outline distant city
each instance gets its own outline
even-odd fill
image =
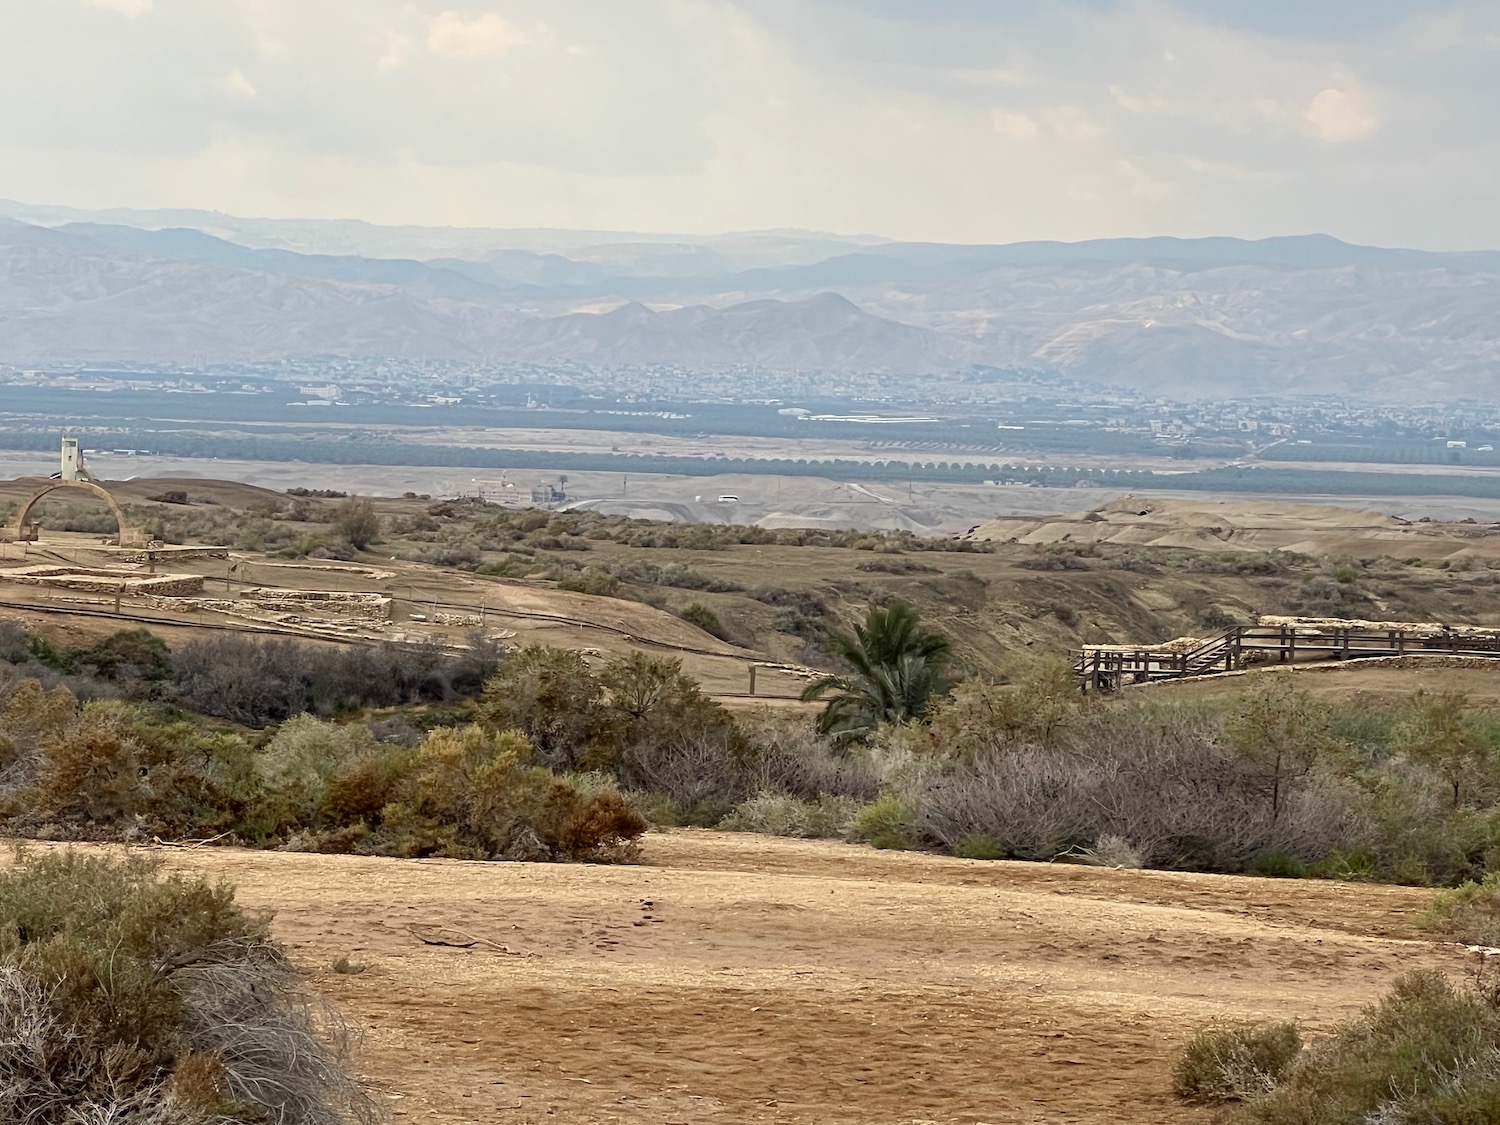
[[[184,365],[145,364],[0,366],[6,409],[0,409],[0,442],[36,421],[74,418],[100,433],[131,428],[108,420],[153,421],[159,396],[190,396],[215,403],[182,408],[198,419],[316,422],[309,410],[335,409],[343,420],[389,420],[384,408],[438,411],[444,420],[489,425],[498,411],[518,426],[678,433],[744,432],[776,437],[845,437],[873,448],[940,446],[980,449],[1119,451],[1122,435],[1138,454],[1191,450],[1195,456],[1306,459],[1353,440],[1374,463],[1408,461],[1456,466],[1489,464],[1500,429],[1500,406],[1471,403],[1421,405],[1356,402],[1330,397],[1183,402],[1031,373],[979,368],[920,377],[838,372],[766,373],[752,366],[700,371],[671,366],[592,367],[426,360],[308,357],[275,362]],[[403,414],[402,423],[417,426],[438,420]],[[741,423],[723,431],[727,406]]]

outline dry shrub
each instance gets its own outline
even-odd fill
[[[305,712],[327,715],[362,707],[386,707],[425,702],[440,702],[476,694],[484,679],[493,672],[497,655],[494,644],[473,637],[466,653],[450,656],[436,646],[389,643],[331,649],[290,640],[259,641],[237,635],[189,642],[171,655],[174,684],[180,702],[199,712],[256,726],[282,721]]]
[[[1301,1036],[1293,1023],[1280,1023],[1271,1025],[1247,1025],[1201,1031],[1187,1046],[1174,1068],[1173,1079],[1174,1091],[1184,1100],[1204,1104],[1217,1104],[1246,1101],[1275,1089],[1285,1078],[1302,1049]]]
[[[100,700],[80,707],[65,693],[44,693],[36,686],[17,688],[5,705],[7,762],[0,772],[0,818],[9,832],[53,838],[131,840],[150,836],[229,835],[250,843],[306,851],[557,860],[618,860],[632,858],[646,823],[612,785],[578,786],[533,763],[532,746],[520,731],[438,728],[414,748],[381,746],[363,725],[337,726],[303,715],[287,722],[259,755],[237,736],[203,733],[188,723],[162,723],[135,705]]]
[[[351,825],[372,822],[378,818],[382,809],[394,799],[397,786],[413,767],[416,751],[397,747],[372,755],[361,756],[346,762],[329,777],[323,789],[317,820],[322,824]]]
[[[1306,1049],[1275,1088],[1229,1111],[1224,1120],[1235,1125],[1401,1125],[1420,1122],[1438,1125],[1474,1125],[1500,1120],[1500,1015],[1493,995],[1457,987],[1436,970],[1403,975],[1384,998],[1335,1030],[1331,1037]]]
[[[483,691],[480,720],[493,730],[518,729],[529,738],[540,764],[564,771],[599,771],[612,773],[627,790],[653,792],[677,810],[671,819],[711,825],[758,790],[756,750],[724,707],[703,695],[697,684],[682,672],[680,660],[653,658],[637,653],[613,660],[596,674],[578,653],[532,645],[506,657]]]
[[[53,728],[38,748],[27,781],[0,802],[0,814],[10,819],[9,830],[24,834],[41,826],[52,826],[70,838],[123,838],[223,830],[235,820],[231,802],[210,775],[217,756],[236,747],[237,742],[202,735],[189,724],[153,722],[136,706],[116,701],[93,701],[63,719],[64,701],[49,692]],[[190,763],[195,755],[204,769]]]
[[[1105,834],[1090,848],[1083,849],[1077,854],[1084,862],[1093,865],[1121,869],[1139,869],[1146,866],[1142,850],[1120,835]]]
[[[1001,664],[1006,684],[967,681],[956,686],[948,695],[934,702],[929,717],[929,747],[933,754],[949,758],[980,757],[996,745],[1021,740],[1050,745],[1080,713],[1083,703],[1071,665],[1062,657],[1012,654]]]
[[[36,679],[0,678],[0,801],[20,787],[34,781],[41,762],[41,750],[45,741],[62,734],[78,712],[78,700],[65,687],[56,687],[48,691]]]
[[[767,707],[737,716],[737,723],[747,743],[753,748],[754,774],[752,784],[757,792],[783,792],[810,802],[826,796],[850,798],[860,802],[870,802],[880,794],[881,778],[867,747],[840,745],[819,733],[816,726],[803,716]]]
[[[617,738],[604,704],[604,688],[581,655],[575,651],[532,645],[506,655],[482,690],[479,713],[483,722],[495,730],[519,729],[530,742],[540,764],[563,770],[591,769],[610,765],[617,752]]]
[[[1456,941],[1491,948],[1500,946],[1500,872],[1491,872],[1479,883],[1469,882],[1452,890],[1440,891],[1435,895],[1428,912],[1427,921],[1431,927]]]
[[[44,1125],[139,1121],[146,1125],[345,1125],[379,1120],[375,1105],[350,1071],[350,1035],[334,1012],[318,1004],[268,933],[268,918],[243,912],[227,885],[160,875],[159,862],[139,856],[105,860],[66,853],[37,857],[23,856],[0,877],[0,1121]]]
[[[721,829],[799,838],[829,838],[843,835],[862,808],[859,801],[846,797],[826,796],[811,801],[781,793],[761,793],[742,803],[719,824]]]
[[[435,855],[475,859],[573,860],[603,862],[632,860],[637,854],[636,842],[648,824],[618,792],[600,789],[588,794],[544,768],[530,765],[533,749],[523,733],[513,730],[493,734],[477,726],[433,730],[416,752],[392,751],[382,759],[388,773],[382,777],[367,761],[349,767],[355,776],[336,775],[329,792],[352,802],[361,785],[385,786],[390,800],[369,819],[371,834],[367,850],[408,856]]]
[[[1241,870],[1266,851],[1283,851],[1312,861],[1340,848],[1363,846],[1371,828],[1362,814],[1368,800],[1356,784],[1325,767],[1280,777],[1273,805],[1259,761],[1246,762],[1224,738],[1217,714],[1194,709],[1131,707],[1078,716],[1048,746],[992,732],[982,742],[970,741],[956,760],[920,756],[895,782],[917,805],[920,832],[951,848],[977,832],[995,837],[1014,858],[1046,860],[1096,847],[1107,835],[1129,840],[1144,866]]]

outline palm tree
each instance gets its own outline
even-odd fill
[[[886,605],[870,608],[863,625],[855,625],[854,635],[838,634],[829,641],[833,653],[850,670],[845,674],[825,675],[807,686],[801,696],[804,701],[828,700],[819,722],[819,729],[844,741],[864,738],[881,723],[921,717],[933,696],[945,693],[952,684],[942,675],[951,648],[948,640],[921,627],[917,613],[905,603],[895,599]]]

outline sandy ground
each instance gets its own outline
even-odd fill
[[[166,852],[170,866],[233,880],[245,904],[276,909],[275,929],[317,989],[336,1001],[368,1036],[362,1063],[401,1121],[444,1123],[931,1123],[1088,1122],[1111,1125],[1209,1121],[1210,1114],[1177,1104],[1168,1092],[1172,1056],[1193,1031],[1212,1019],[1297,1018],[1316,1034],[1379,994],[1399,972],[1427,965],[1462,971],[1463,954],[1425,939],[1414,923],[1429,893],[1411,889],[958,860],[843,845],[684,830],[648,836],[643,866],[612,867],[408,861],[216,850]],[[411,927],[457,929],[478,940],[471,949],[422,944]],[[369,966],[361,975],[337,975],[330,967],[343,954]]]
[[[1500,709],[1500,661],[1494,661],[1492,666],[1468,668],[1442,666],[1441,658],[1434,658],[1431,666],[1395,667],[1384,663],[1355,661],[1308,664],[1289,669],[1267,666],[1271,674],[1292,674],[1297,687],[1315,698],[1351,707],[1389,708],[1400,705],[1420,689],[1430,693],[1456,692],[1463,694],[1474,708]],[[1243,690],[1260,670],[1253,669],[1246,673],[1129,686],[1117,699],[1127,702],[1175,703],[1216,699]]]
[[[1067,542],[1196,549],[1218,552],[1284,550],[1303,554],[1348,557],[1387,555],[1394,557],[1493,557],[1500,546],[1493,525],[1413,522],[1383,512],[1326,504],[1295,504],[1273,497],[1222,503],[1202,498],[1185,499],[1145,493],[1114,498],[1090,511],[1038,517],[1003,516],[978,527],[972,534],[978,539],[1036,545]]]

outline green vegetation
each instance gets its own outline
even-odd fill
[[[677,611],[677,615],[683,620],[721,640],[732,641],[732,635],[715,611],[700,602],[692,602]]]
[[[1480,882],[1468,881],[1458,887],[1437,892],[1430,907],[1427,920],[1430,927],[1451,939],[1467,944],[1491,948],[1500,947],[1500,870],[1487,872]]]
[[[822,677],[809,684],[802,694],[803,701],[828,700],[819,724],[821,730],[838,738],[863,738],[872,733],[880,723],[900,722],[924,716],[931,701],[951,686],[942,674],[951,648],[948,639],[922,628],[915,612],[905,603],[895,599],[888,604],[870,608],[863,624],[856,625],[853,636],[838,634],[829,640],[834,655],[849,671]]]
[[[317,1002],[268,931],[269,918],[244,912],[228,885],[161,875],[157,861],[136,854],[117,861],[62,853],[39,856],[22,855],[0,875],[0,1120],[38,1125],[135,1121],[180,1125],[353,1125],[382,1119],[367,1091],[351,1076],[348,1032],[336,1013]]]
[[[381,521],[370,499],[351,497],[344,500],[333,512],[332,527],[355,551],[362,551],[378,540],[382,529]]]
[[[1288,1024],[1205,1032],[1190,1042],[1173,1073],[1176,1092],[1189,1101],[1230,1105],[1220,1119],[1228,1125],[1365,1125],[1372,1122],[1430,1122],[1436,1125],[1475,1125],[1500,1119],[1500,1009],[1492,988],[1460,989],[1434,970],[1400,977],[1387,996],[1338,1028],[1326,1039],[1302,1048],[1295,1028]]]
[[[1482,878],[1500,864],[1500,744],[1491,721],[1461,700],[1418,695],[1388,711],[1323,706],[1296,689],[1294,679],[1271,672],[1251,677],[1237,695],[1214,703],[1084,705],[1065,666],[1043,660],[1016,664],[1006,685],[968,681],[935,704],[926,722],[885,729],[873,738],[883,764],[884,792],[905,798],[916,810],[912,828],[920,845],[958,852],[978,836],[994,840],[1007,856],[1037,860],[1071,857],[1109,864],[1452,886]]]
[[[362,434],[341,434],[339,440],[310,443],[305,436],[243,436],[223,433],[217,426],[212,434],[156,428],[146,432],[123,427],[111,435],[112,443],[150,448],[163,455],[270,461],[305,461],[313,450],[324,464],[415,465],[514,470],[537,469],[576,472],[655,473],[694,476],[729,474],[788,475],[891,482],[947,482],[980,484],[988,481],[1072,488],[1085,481],[1136,493],[1155,489],[1279,495],[1428,495],[1432,489],[1431,478],[1419,473],[1228,466],[1167,476],[1153,471],[1018,465],[998,460],[884,460],[710,457],[593,453],[402,443]],[[1500,481],[1492,476],[1457,473],[1443,476],[1444,495],[1500,497]],[[55,431],[15,427],[2,434],[8,449],[55,450]],[[1223,446],[1185,447],[1173,451],[1182,457],[1223,455]],[[1100,452],[1110,436],[1092,431],[1088,439]],[[1139,438],[1120,434],[1135,451]],[[1342,461],[1341,451],[1331,450],[1324,456]],[[611,417],[611,427],[625,426],[625,419]],[[1306,447],[1289,447],[1300,460]],[[1459,464],[1480,464],[1469,454]]]
[[[1467,887],[1439,900],[1449,932],[1473,944],[1500,942],[1487,918],[1500,865],[1500,720],[1453,694],[1420,693],[1389,707],[1321,705],[1289,674],[1254,673],[1228,698],[1184,704],[1082,698],[1065,659],[1010,655],[998,681],[946,682],[947,643],[900,600],[873,606],[855,631],[831,641],[846,670],[814,681],[808,694],[827,703],[818,723],[803,714],[731,713],[705,695],[677,661],[636,654],[608,660],[539,645],[503,652],[480,641],[461,658],[411,646],[329,648],[224,637],[171,650],[139,630],[68,648],[0,622],[0,818],[9,832],[66,839],[217,838],[259,846],[384,854],[557,859],[628,859],[647,821],[854,840],[980,858],[1003,858]],[[755,593],[779,611],[822,624],[822,602],[803,591],[771,586]],[[706,629],[721,621],[704,598],[678,611]]]
[[[366,726],[337,727],[306,715],[290,721],[260,750],[233,733],[204,731],[189,722],[161,720],[138,705],[110,699],[81,704],[63,687],[46,692],[34,681],[22,680],[0,695],[0,821],[11,834],[71,839],[226,838],[253,845],[299,850],[408,856],[439,855],[468,859],[629,860],[646,823],[611,785],[585,789],[533,762],[533,748],[520,731],[437,727],[413,746],[380,744]]]
[[[351,649],[329,654],[284,644],[233,651],[249,660],[232,661],[217,647],[186,646],[182,657],[195,676],[177,685],[164,679],[178,658],[150,634],[126,633],[78,650],[57,649],[13,629],[0,629],[0,657],[21,658],[20,667],[0,663],[0,820],[11,834],[70,839],[212,838],[286,849],[479,858],[629,860],[646,823],[612,783],[575,781],[549,770],[521,731],[493,726],[443,724],[432,711],[424,712],[428,732],[408,724],[346,722],[340,726],[314,718],[308,682],[277,683],[277,660],[328,674],[370,678],[403,695],[399,665],[382,668],[377,654]],[[195,720],[178,705],[189,704],[202,715],[283,719],[274,735],[255,737]],[[67,685],[113,689],[124,667],[146,688],[137,699],[81,698]],[[34,667],[71,669],[72,679],[52,676],[53,687],[25,674]],[[138,675],[143,663],[158,671],[157,683]],[[614,681],[622,692],[629,676],[619,671]]]
[[[915,823],[918,811],[915,803],[893,793],[887,793],[861,810],[851,823],[849,830],[852,839],[864,841],[879,849],[908,849],[917,846],[918,834]]]
[[[1187,1101],[1211,1105],[1247,1101],[1273,1090],[1283,1082],[1302,1049],[1302,1038],[1294,1024],[1280,1023],[1269,1025],[1245,1025],[1202,1031],[1187,1045],[1174,1068],[1173,1087],[1178,1096]]]
[[[285,640],[258,641],[236,635],[190,641],[174,652],[158,637],[142,629],[122,630],[91,644],[65,647],[0,619],[0,672],[66,686],[80,698],[121,697],[159,705],[177,705],[202,714],[262,727],[308,711],[330,717],[372,707],[453,703],[474,696],[498,663],[498,645],[480,636],[470,636],[468,651],[454,656],[434,646],[383,644],[326,647]]]

